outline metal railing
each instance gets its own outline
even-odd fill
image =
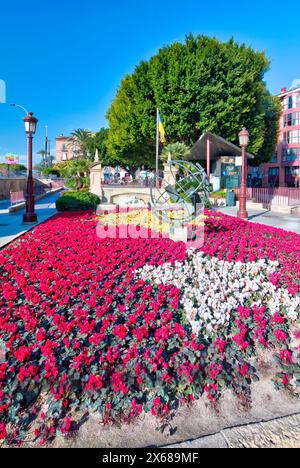
[[[273,205],[285,207],[300,205],[300,189],[296,188],[280,187],[268,188],[270,187],[264,188],[257,187],[253,188],[247,188],[247,200],[266,205]],[[238,196],[238,189],[237,194]]]
[[[62,180],[56,180],[54,181],[49,181],[49,183],[41,185],[35,184],[34,192],[35,196],[38,196],[45,195],[52,192],[54,190],[63,189],[64,187],[64,181]],[[10,194],[10,202],[11,206],[14,206],[20,203],[22,203],[26,200],[24,191],[20,191],[11,191]]]

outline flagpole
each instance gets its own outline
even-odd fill
[[[159,110],[157,107],[157,115],[156,134],[156,187],[159,188]]]

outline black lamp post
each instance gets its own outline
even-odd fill
[[[34,188],[33,173],[32,150],[32,142],[34,134],[35,134],[38,120],[32,115],[34,114],[29,111],[27,115],[24,119],[25,129],[27,135],[28,143],[28,173],[27,182],[26,205],[26,212],[23,217],[23,224],[33,224],[37,223],[37,216],[35,212],[35,203]]]

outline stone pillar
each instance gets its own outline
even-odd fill
[[[280,187],[284,187],[286,186],[285,179],[285,167],[280,167],[279,170],[279,185]]]
[[[90,192],[102,198],[102,167],[101,163],[99,163],[91,167],[90,174]]]
[[[174,166],[170,166],[169,164],[165,164],[164,167],[164,180],[166,184],[174,186],[176,182],[176,176],[178,173],[178,169]]]

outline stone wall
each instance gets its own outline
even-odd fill
[[[24,176],[24,178],[0,178],[0,200],[10,199],[10,193],[11,191],[15,192],[22,191],[26,191],[26,186],[27,180]],[[41,186],[44,184],[39,181],[35,181],[36,186]]]
[[[149,188],[143,188],[126,186],[114,187],[106,186],[102,186],[101,193],[101,199],[103,203],[109,203],[118,204],[122,205],[122,202],[126,203],[130,199],[134,198],[138,200],[142,200],[146,205],[151,201],[150,190]]]

